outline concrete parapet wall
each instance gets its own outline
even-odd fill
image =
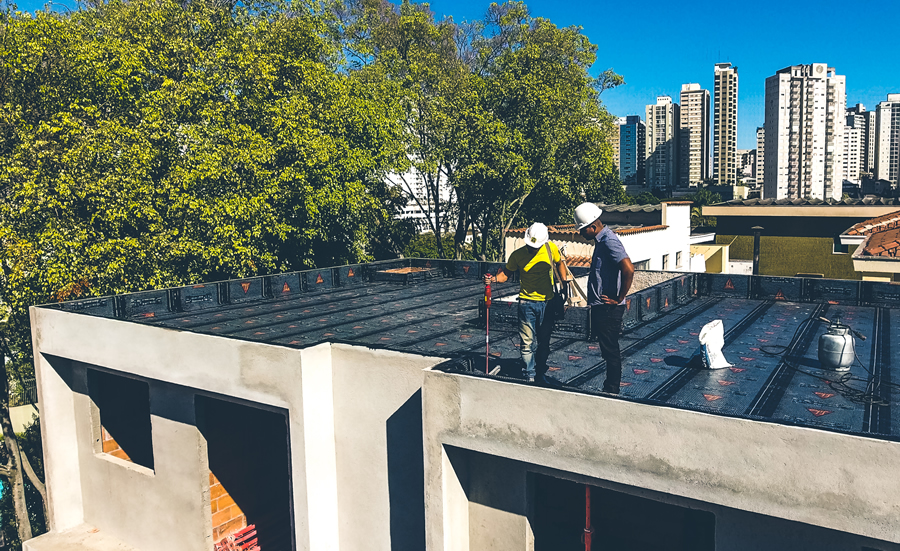
[[[895,475],[900,467],[900,443],[714,415],[438,372],[428,372],[423,390],[425,407],[426,510],[428,550],[476,549],[468,545],[474,529],[466,509],[473,492],[467,485],[466,462],[452,457],[463,449],[563,473],[740,510],[900,544],[896,523],[900,515],[900,482]],[[522,530],[503,549],[525,549],[531,544]]]

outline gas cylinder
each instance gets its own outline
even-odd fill
[[[823,369],[838,371],[848,371],[855,359],[855,349],[853,336],[849,327],[836,320],[831,323],[824,334],[820,336],[818,344],[818,358]]]

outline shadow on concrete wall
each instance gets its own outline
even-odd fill
[[[424,463],[422,429],[422,403],[421,390],[417,390],[387,421],[386,427],[391,547],[394,551],[425,550],[424,472]]]

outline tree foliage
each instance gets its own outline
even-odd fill
[[[598,96],[624,81],[611,70],[589,76],[598,50],[577,27],[560,28],[545,19],[532,17],[523,3],[491,4],[482,20],[468,23],[436,19],[426,4],[365,0],[313,2],[190,0],[91,0],[66,13],[0,11],[0,305],[7,314],[0,331],[5,382],[30,375],[33,368],[27,307],[48,302],[380,258],[433,248],[437,257],[499,258],[505,232],[513,225],[568,222],[572,208],[581,201],[624,201],[607,138],[614,127]],[[18,516],[27,484],[42,488],[24,450],[22,465],[8,464],[0,473],[20,480],[14,491]],[[394,217],[404,206],[416,204],[426,213],[432,237],[417,237],[411,222]],[[15,437],[4,423],[7,460],[16,461]],[[0,399],[0,423],[9,411]]]
[[[382,79],[399,84],[402,97],[405,146],[412,171],[393,175],[394,181],[425,214],[428,227],[436,236],[437,255],[446,257],[443,230],[453,225],[453,250],[460,257],[467,235],[475,235],[474,248],[479,257],[497,257],[502,251],[503,236],[512,224],[568,221],[572,208],[583,200],[624,201],[607,137],[613,130],[612,119],[599,102],[599,93],[624,81],[610,70],[594,80],[587,71],[595,62],[597,49],[577,27],[559,28],[546,19],[532,17],[522,2],[491,5],[482,21],[458,24],[450,18],[438,21],[425,5],[405,1],[397,7],[384,0],[348,0],[334,9],[334,31],[346,53],[344,68],[350,73],[364,75],[367,81]]]

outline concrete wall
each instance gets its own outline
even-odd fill
[[[391,478],[390,461],[408,461],[411,445],[402,442],[391,450],[390,430],[408,430],[411,425],[390,421],[407,403],[414,410],[421,370],[441,361],[433,358],[327,345],[300,350],[160,328],[33,307],[31,312],[39,399],[42,406],[42,431],[52,529],[57,533],[86,522],[142,551],[212,548],[209,490],[209,468],[205,442],[195,423],[194,395],[203,394],[282,412],[287,416],[296,549],[315,550],[358,548],[355,542],[366,541],[369,549],[391,549],[392,520],[383,506],[373,507],[371,503],[409,502],[410,482]],[[139,378],[149,383],[154,464],[151,470],[94,451],[92,406],[86,385],[89,368]],[[414,443],[421,431],[412,433]]]
[[[721,549],[844,549],[876,540],[900,543],[900,533],[896,528],[900,515],[900,447],[898,443],[714,415],[437,372],[427,372],[423,392],[426,471],[426,532],[429,551],[483,549],[475,545],[478,524],[488,521],[471,503],[479,490],[471,481],[475,468],[466,460],[471,451],[520,463],[525,471],[546,472],[581,480],[702,503],[724,515],[717,529],[717,540],[730,543]],[[533,543],[526,529],[510,529],[498,549],[529,549]],[[823,545],[818,547],[789,534],[794,522],[809,525],[805,538]],[[525,523],[528,515],[520,507],[507,505],[503,511]],[[507,479],[523,479],[508,462],[503,470]],[[528,493],[509,484],[496,492]],[[898,550],[900,546],[879,543],[876,548]],[[836,539],[826,529],[846,533]],[[739,512],[724,514],[722,507]]]

